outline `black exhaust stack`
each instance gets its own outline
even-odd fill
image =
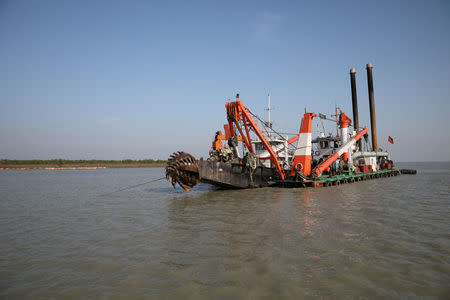
[[[351,87],[352,99],[353,119],[353,125],[354,129],[358,134],[359,130],[359,126],[358,107],[357,101],[356,84],[355,75],[356,71],[353,67],[350,71]],[[361,151],[361,138],[357,143],[357,150]]]
[[[373,67],[371,63],[368,63],[366,67],[367,71],[368,87],[369,100],[370,112],[371,130],[372,136],[372,143],[373,151],[376,152],[378,151],[377,139],[376,122],[375,112],[374,95],[373,86],[372,69]]]

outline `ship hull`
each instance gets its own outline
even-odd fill
[[[226,188],[242,189],[243,188],[257,188],[271,186],[277,183],[276,177],[277,173],[274,169],[261,166],[255,167],[257,168],[251,171],[241,164],[235,164],[216,161],[211,161],[200,159],[198,162],[201,180],[201,182],[211,184],[219,187]]]
[[[365,173],[345,173],[333,176],[323,176],[310,180],[301,180],[289,179],[281,180],[277,179],[276,169],[259,166],[251,172],[244,165],[227,163],[200,159],[198,162],[201,180],[201,182],[213,185],[218,187],[232,189],[255,188],[268,187],[272,186],[298,188],[303,187],[325,187],[374,179],[395,176],[402,174],[398,169],[383,170]]]

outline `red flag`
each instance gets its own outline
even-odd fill
[[[390,136],[389,135],[388,140],[391,144],[394,144],[394,141],[392,137]]]

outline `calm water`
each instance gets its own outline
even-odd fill
[[[450,163],[423,163],[402,165],[418,169],[419,175],[408,175],[319,189],[288,189],[270,188],[250,190],[215,190],[205,185],[199,185],[190,193],[174,190],[165,180],[106,196],[98,195],[163,176],[163,169],[123,169],[48,171],[0,171],[0,298],[15,299],[70,299],[203,298],[303,298],[320,296],[324,298],[410,298],[426,296],[445,298],[450,296]]]

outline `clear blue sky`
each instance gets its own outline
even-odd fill
[[[389,135],[395,138],[395,144],[389,147],[394,160],[402,161],[450,160],[450,119],[450,1],[67,1],[0,1],[0,158],[16,159],[51,158],[82,159],[167,158],[172,151],[183,150],[206,157],[214,133],[226,122],[225,101],[239,92],[245,105],[263,117],[267,92],[271,94],[275,127],[290,132],[297,132],[304,107],[313,112],[331,113],[336,102],[351,116],[351,98],[348,72],[352,66],[356,68],[361,125],[369,125],[367,86],[364,64],[371,62],[374,66],[374,82],[379,144],[383,148]]]

